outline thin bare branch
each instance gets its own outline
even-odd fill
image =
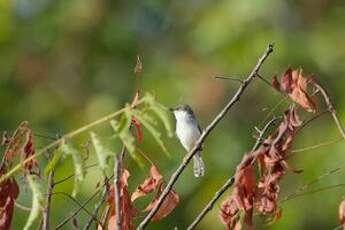
[[[337,126],[339,131],[344,139],[345,139],[345,128],[341,121],[340,120],[338,116],[335,108],[332,102],[331,101],[329,96],[325,89],[318,83],[315,81],[314,80],[314,85],[321,93],[324,99],[326,104],[328,107],[328,109],[332,116]]]
[[[64,182],[70,179],[75,176],[75,173],[72,173],[72,174],[55,182],[54,181],[54,186],[55,186]],[[84,167],[84,169],[88,169],[91,168],[98,166],[98,164],[96,163],[94,164],[92,164]]]
[[[342,136],[341,138],[340,138],[333,140],[325,142],[324,142],[314,145],[302,148],[296,149],[291,150],[291,153],[295,153],[307,151],[318,149],[318,148],[326,146],[340,142],[344,140]]]
[[[93,214],[89,219],[85,225],[83,229],[86,230],[88,230],[91,226],[92,222],[94,221],[93,217],[97,217],[98,215],[99,210],[104,202],[107,196],[107,187],[105,186],[100,199],[96,205],[95,208],[93,212]],[[102,221],[101,222],[102,224]]]
[[[187,229],[190,230],[194,229],[206,215],[208,212],[212,210],[214,205],[216,202],[228,188],[232,186],[234,182],[235,178],[234,176],[231,176],[222,186],[219,190],[218,189],[212,198],[202,210],[199,214],[189,226]],[[259,137],[258,135],[257,140],[252,149],[253,152],[259,146],[263,139],[264,134],[265,134],[270,127],[280,118],[273,118],[264,126],[262,130],[258,130]]]
[[[122,229],[121,222],[121,193],[121,184],[120,180],[122,172],[122,156],[124,156],[126,149],[125,145],[123,145],[122,148],[121,153],[117,154],[116,154],[115,158],[114,177],[114,190],[115,200],[114,198],[115,206],[115,222],[116,228],[117,230],[121,230]]]
[[[344,187],[345,185],[344,183],[340,183],[342,184],[337,184],[323,187],[313,190],[305,192],[306,193],[299,193],[294,196],[292,196],[281,201],[279,202],[281,203],[303,196],[316,193],[324,191],[329,190],[336,188]]]
[[[235,180],[234,176],[231,176],[222,186],[219,190],[218,189],[212,198],[202,210],[199,214],[194,220],[188,227],[187,229],[190,230],[194,229],[206,215],[208,212],[212,210],[214,205],[216,202],[222,195],[226,190],[232,186]]]
[[[295,191],[292,193],[288,195],[279,202],[284,202],[287,200],[289,200],[295,197],[297,197],[305,191],[312,185],[317,183],[318,182],[322,179],[331,175],[337,172],[345,169],[345,165],[343,165],[343,166],[332,169],[323,174],[312,180],[306,184],[299,188]]]
[[[230,109],[238,102],[241,96],[247,87],[250,83],[257,75],[262,65],[267,58],[273,51],[273,45],[269,44],[266,49],[264,53],[260,58],[255,66],[247,78],[242,82],[234,96],[233,96],[222,110],[206,128],[202,133],[200,137],[192,149],[186,156],[178,167],[175,171],[171,176],[169,181],[167,185],[164,189],[157,201],[156,205],[149,213],[139,225],[137,229],[144,229],[150,221],[151,219],[157,212],[173,187],[176,182],[197,151],[201,148],[202,144],[210,133],[225,116]]]
[[[103,185],[96,189],[96,190],[84,203],[80,205],[80,207],[76,210],[69,216],[64,219],[61,223],[57,225],[54,229],[59,229],[61,228],[73,218],[82,210],[84,209],[89,202],[95,198],[102,188],[108,184],[109,180],[111,180],[113,178],[113,174],[111,177],[107,178],[103,184]],[[98,220],[97,221],[99,224]]]
[[[49,230],[49,221],[50,211],[51,199],[54,186],[54,169],[49,173],[48,178],[48,186],[46,194],[45,205],[45,206],[43,209],[43,218],[42,229],[45,230]]]
[[[228,80],[235,81],[240,82],[238,83],[243,83],[243,80],[240,78],[231,77],[221,76],[213,76],[213,78],[218,79]]]
[[[98,217],[93,216],[93,214],[84,206],[86,205],[81,204],[79,201],[69,194],[65,192],[55,192],[51,194],[54,195],[62,195],[69,198],[71,200],[81,208],[81,210],[83,210],[98,223],[100,223],[98,219],[96,218]],[[72,218],[76,216],[74,214],[74,216]]]

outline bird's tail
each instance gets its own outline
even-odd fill
[[[204,176],[205,170],[204,163],[201,157],[200,152],[197,152],[193,157],[193,166],[194,176],[196,177],[200,177]]]

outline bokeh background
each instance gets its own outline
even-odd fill
[[[202,127],[206,126],[239,86],[237,82],[213,79],[213,75],[243,77],[247,75],[269,42],[275,42],[275,51],[263,67],[261,73],[269,81],[274,74],[280,75],[288,66],[303,67],[305,73],[314,73],[328,90],[343,121],[345,117],[344,87],[345,83],[345,2],[341,0],[304,0],[300,1],[250,0],[238,1],[232,0],[166,1],[48,0],[0,0],[0,130],[14,130],[20,121],[28,120],[36,133],[51,136],[72,130],[120,108],[132,98],[135,87],[134,70],[136,55],[140,55],[143,65],[141,90],[151,92],[165,106],[187,103],[193,107]],[[148,229],[171,229],[176,226],[183,230],[193,219],[217,189],[234,171],[242,156],[253,144],[254,126],[260,126],[269,110],[283,98],[260,80],[256,80],[245,93],[239,104],[235,106],[206,141],[203,154],[206,164],[206,176],[201,179],[194,179],[191,168],[187,169],[176,186],[181,202],[177,209],[165,219],[155,224],[150,225]],[[282,203],[283,217],[273,225],[266,225],[263,218],[256,217],[255,222],[259,229],[332,229],[338,226],[338,205],[345,193],[345,187],[341,187],[307,195]],[[281,198],[286,196],[310,181],[332,169],[345,166],[344,143],[339,143],[311,151],[297,153],[290,161],[294,168],[304,169],[303,174],[288,173],[281,183],[282,187]],[[183,156],[184,151],[176,139],[162,136],[173,156],[167,158],[148,133],[144,132],[144,141],[140,146],[159,167],[167,180]],[[298,135],[294,149],[338,138],[339,134],[330,116],[326,115],[316,121]],[[56,225],[78,207],[67,198],[56,195],[53,199],[52,226]],[[77,198],[81,202],[91,195],[101,177],[97,168],[88,170],[87,178]],[[132,190],[147,174],[149,170],[140,168],[128,157],[125,162],[132,174],[129,183]],[[197,229],[224,229],[218,218],[219,201]],[[309,189],[316,189],[331,185],[344,183],[344,169],[318,181]],[[120,150],[120,144],[109,137],[110,128],[106,125],[96,131],[113,152]],[[12,228],[21,230],[29,212],[16,208]],[[72,161],[67,158],[58,168],[56,180],[73,172]],[[30,207],[30,189],[22,182],[19,203]],[[71,191],[73,184],[72,180],[56,187],[56,191]],[[35,137],[37,149],[49,143],[50,139]],[[88,137],[87,133],[75,139],[74,144],[85,143]],[[88,216],[82,211],[77,219],[82,227]],[[275,114],[287,108],[287,103],[282,103]],[[87,163],[96,161],[92,150]],[[41,156],[40,161],[43,166],[46,162],[46,158]],[[73,229],[69,222],[64,229]],[[23,178],[18,173],[18,180],[23,182]],[[93,209],[93,202],[87,208]],[[136,205],[143,207],[144,202]]]

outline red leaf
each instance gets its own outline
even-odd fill
[[[158,210],[151,220],[152,222],[157,221],[165,217],[171,213],[179,203],[179,197],[177,193],[173,190],[170,190],[169,194],[167,196]],[[163,188],[162,184],[160,185],[159,191],[154,198],[150,203],[145,209],[146,212],[148,212],[153,209],[156,205],[158,201],[159,195],[160,197],[162,190],[163,192]]]
[[[0,230],[4,230],[11,229],[11,223],[12,219],[15,200],[18,197],[19,193],[19,188],[14,178],[10,178],[3,181],[0,185]],[[0,178],[5,172],[4,165],[0,170]]]
[[[290,68],[285,71],[286,72],[282,75],[280,85],[278,81],[275,76],[272,83],[273,87],[288,94],[290,98],[298,104],[303,108],[309,112],[315,112],[316,110],[316,106],[314,102],[308,94],[307,89],[309,82],[310,84],[310,79],[307,79],[303,77],[302,73],[302,69],[292,69]]]
[[[144,196],[153,191],[158,187],[158,185],[162,183],[163,176],[162,178],[162,176],[155,165],[152,165],[150,169],[150,173],[151,173],[150,177],[146,178],[144,182],[136,188],[131,197],[131,200],[134,201],[138,198]]]
[[[226,225],[227,229],[228,230],[242,229],[241,221],[240,220],[239,209],[235,201],[232,196],[231,197],[224,201],[221,206],[220,211],[220,217],[223,224]]]
[[[132,223],[133,218],[137,216],[138,212],[132,205],[129,194],[127,181],[130,174],[129,174],[128,170],[124,169],[120,179],[120,192],[121,208],[120,206],[121,214],[121,226],[123,230],[130,230],[135,229],[134,225]],[[108,205],[110,208],[110,215],[108,219],[108,229],[111,230],[116,229],[114,228],[115,222],[115,205],[114,186],[111,186],[108,193],[107,201]]]
[[[136,117],[134,116],[132,116],[131,122],[134,126],[136,129],[137,139],[138,143],[141,143],[142,141],[143,136],[142,132],[142,128],[140,123]]]
[[[340,203],[339,208],[339,219],[343,229],[345,230],[345,199]]]

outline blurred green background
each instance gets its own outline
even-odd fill
[[[141,85],[142,91],[149,91],[163,104],[169,106],[183,102],[191,105],[198,117],[202,127],[206,126],[235,91],[239,83],[213,79],[213,75],[245,77],[270,41],[275,43],[275,51],[262,68],[262,76],[269,79],[275,74],[280,75],[288,66],[303,67],[305,73],[314,73],[328,90],[343,121],[345,117],[344,87],[345,83],[345,1],[313,0],[292,1],[258,0],[127,1],[87,0],[0,0],[0,129],[11,131],[23,120],[28,120],[35,133],[52,136],[65,133],[120,108],[131,99],[135,88],[135,78],[133,72],[137,54],[141,57],[143,68]],[[260,124],[270,109],[280,101],[282,96],[257,79],[245,93],[239,104],[235,106],[206,141],[203,154],[206,165],[206,176],[201,179],[194,179],[190,166],[185,172],[175,187],[180,196],[180,204],[174,212],[158,223],[149,225],[148,229],[171,229],[175,226],[185,229],[217,189],[234,171],[243,154],[250,149],[254,142],[254,127]],[[267,226],[263,218],[255,217],[256,229],[332,229],[338,226],[338,205],[345,194],[345,187],[329,190],[294,199],[281,204],[283,216],[276,224]],[[293,167],[305,169],[302,174],[288,173],[281,182],[281,197],[288,195],[306,183],[332,169],[345,166],[344,145],[340,143],[311,151],[298,153],[289,161]],[[173,158],[167,158],[148,133],[144,131],[144,141],[140,146],[158,166],[167,180],[183,156],[184,150],[175,138],[163,137]],[[326,115],[319,119],[298,135],[294,149],[338,138],[339,134],[330,116]],[[78,207],[66,198],[56,194],[53,198],[52,227],[56,225]],[[94,190],[101,177],[98,168],[91,168],[77,198],[83,202]],[[126,163],[132,175],[129,180],[130,191],[147,175],[148,169],[140,169],[130,158],[126,158]],[[201,223],[198,229],[224,229],[218,218],[220,201]],[[315,189],[344,182],[344,169],[315,183],[310,189]],[[96,131],[113,151],[119,151],[121,144],[109,138],[110,128],[105,125]],[[28,213],[16,207],[13,222],[13,229],[22,229]],[[60,179],[74,172],[71,160],[67,159],[58,168],[56,179]],[[19,204],[31,206],[30,191],[27,185],[22,185]],[[56,191],[71,191],[74,183],[70,181],[55,187]],[[46,138],[35,137],[37,149],[50,142]],[[75,139],[75,146],[87,142],[87,133]],[[82,227],[88,216],[82,211],[77,219]],[[95,162],[95,155],[91,152],[87,163]],[[46,158],[41,156],[40,161],[43,166],[46,162]],[[287,108],[285,102],[276,113]],[[64,229],[73,229],[69,222]],[[18,173],[18,181],[23,182],[23,178]],[[143,203],[138,202],[137,207],[143,207]],[[93,209],[92,202],[87,208]]]

